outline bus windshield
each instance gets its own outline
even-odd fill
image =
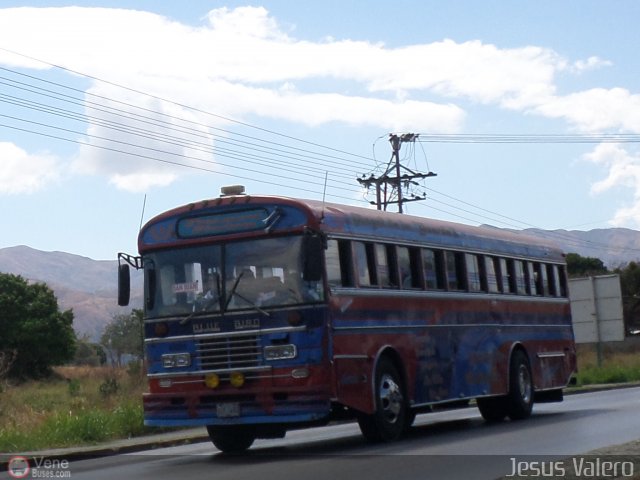
[[[145,256],[144,263],[147,277],[154,280],[147,282],[151,302],[147,301],[147,316],[156,317],[212,312],[211,313],[248,309],[256,309],[262,312],[264,308],[319,302],[325,299],[322,281],[304,281],[302,276],[303,252],[301,236],[253,240],[159,251]]]

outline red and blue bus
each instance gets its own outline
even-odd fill
[[[418,412],[474,400],[486,421],[528,418],[535,402],[559,401],[577,366],[567,287],[564,253],[552,245],[514,233],[344,205],[274,196],[256,196],[228,190],[226,195],[173,209],[150,220],[138,235],[139,256],[119,255],[120,304],[129,303],[129,264],[144,271],[144,331],[149,390],[143,399],[146,426],[205,426],[214,445],[225,453],[247,450],[256,438],[283,437],[287,430],[325,424],[333,419],[356,418],[366,439],[389,442],[402,436]]]

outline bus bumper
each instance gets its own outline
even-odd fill
[[[152,393],[143,394],[144,424],[148,426],[165,426],[237,425],[258,424],[287,424],[291,425],[299,423],[319,422],[329,417],[331,411],[330,392],[328,382],[323,381],[319,384],[312,380],[313,376],[303,380],[289,378],[289,379],[266,377],[238,388],[226,384],[214,389],[206,387],[203,377],[202,383],[190,384],[190,388],[183,388],[178,391],[159,392],[152,383]]]

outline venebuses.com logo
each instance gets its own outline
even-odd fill
[[[36,457],[29,459],[23,456],[14,456],[9,459],[7,466],[7,470],[10,477],[18,479],[31,478],[71,478],[71,472],[69,468],[69,461],[62,459],[51,459],[43,457]]]

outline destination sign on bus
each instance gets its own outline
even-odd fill
[[[270,216],[270,212],[263,208],[238,211],[225,212],[186,218],[179,220],[177,227],[178,236],[184,238],[190,238],[220,235],[238,232],[246,232],[263,229],[265,228]]]

